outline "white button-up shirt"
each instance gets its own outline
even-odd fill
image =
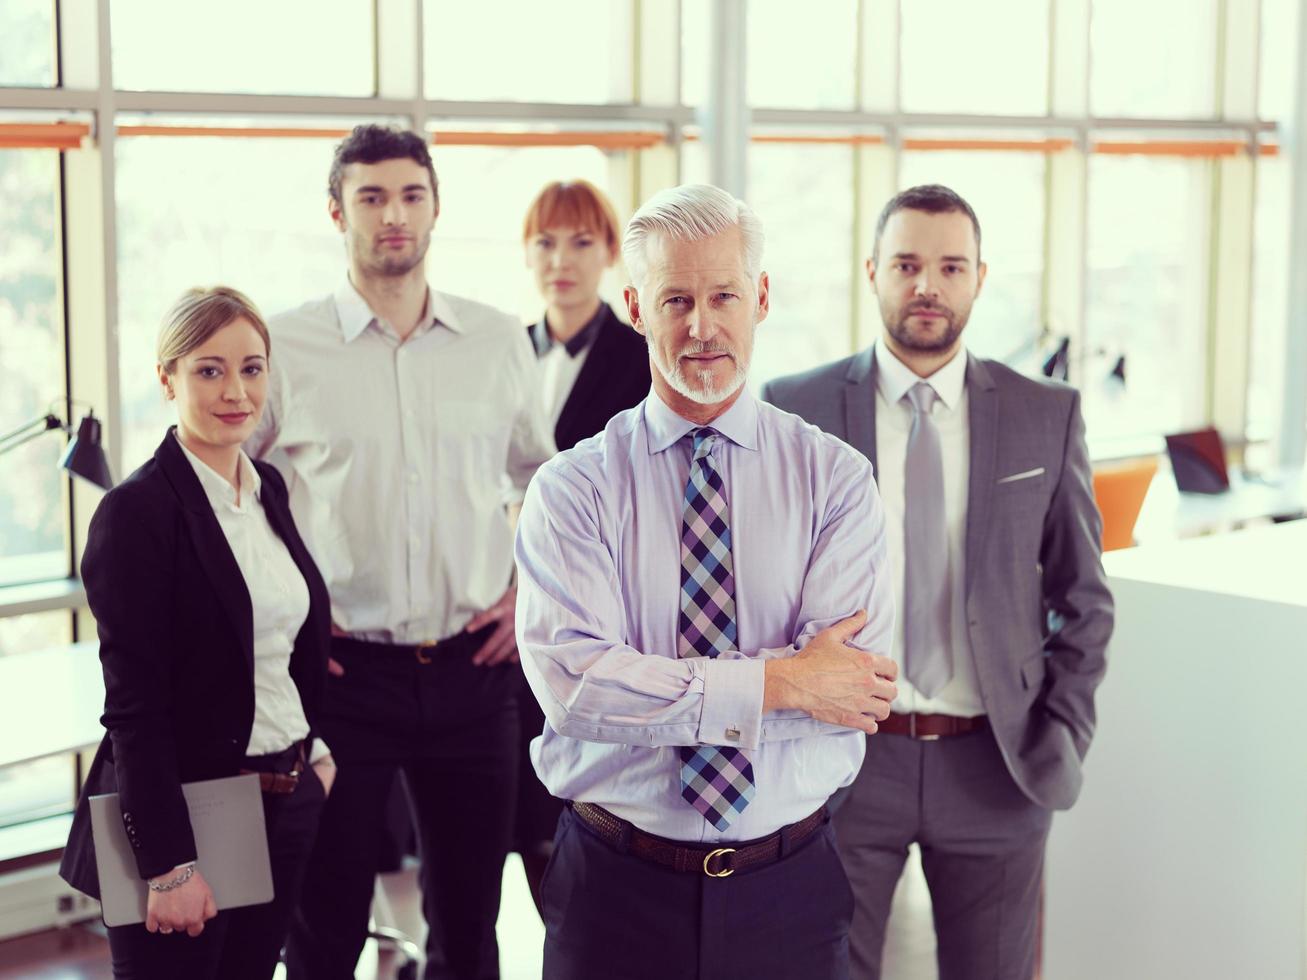
[[[241,493],[182,444],[178,442],[195,472],[240,569],[251,600],[253,624],[255,707],[253,725],[245,755],[265,755],[282,751],[308,734],[309,728],[298,691],[288,671],[295,640],[308,615],[310,604],[308,586],[284,542],[273,529],[260,500],[261,478],[245,453],[240,456],[238,474]],[[310,755],[313,761],[327,754],[326,745],[316,739]]]
[[[969,477],[969,408],[965,385],[966,351],[961,347],[954,357],[926,380],[938,396],[931,409],[931,417],[939,431],[943,468],[953,670],[951,681],[933,698],[926,698],[914,689],[901,669],[897,682],[898,696],[893,705],[894,712],[939,713],[969,717],[985,713],[968,636],[965,612],[965,539]],[[913,409],[902,399],[913,386],[922,380],[880,342],[873,348],[876,361],[876,431],[877,481],[887,520],[887,538],[896,607],[902,609],[904,585],[904,468]],[[904,616],[895,622],[893,658],[903,667]]]
[[[256,457],[266,456],[286,474],[295,519],[329,587],[334,624],[354,637],[379,642],[414,643],[445,638],[461,631],[471,616],[493,604],[511,583],[512,533],[504,504],[520,498],[537,466],[555,452],[539,407],[538,370],[530,344],[518,320],[485,305],[430,290],[424,320],[406,340],[375,314],[348,280],[332,295],[306,304],[271,320],[270,386],[263,418],[246,447]]]

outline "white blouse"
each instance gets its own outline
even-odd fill
[[[191,463],[238,564],[251,599],[253,618],[255,708],[253,724],[246,754],[254,757],[279,752],[308,735],[309,727],[297,689],[288,671],[296,636],[307,618],[310,604],[308,588],[286,545],[271,527],[260,499],[261,479],[247,455],[241,451],[238,470],[239,496],[229,482],[182,445],[183,452]],[[328,748],[316,739],[309,757],[312,762],[328,754]]]

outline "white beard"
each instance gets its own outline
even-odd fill
[[[734,395],[746,382],[749,365],[748,360],[741,364],[735,352],[700,342],[690,345],[681,351],[673,365],[669,366],[663,363],[660,351],[649,340],[648,345],[652,355],[652,361],[668,385],[680,395],[698,404],[711,405],[724,401]],[[733,375],[722,385],[713,384],[713,370],[692,371],[688,375],[683,369],[681,355],[711,351],[729,352],[735,368]],[[692,377],[697,381],[697,385],[691,381]]]

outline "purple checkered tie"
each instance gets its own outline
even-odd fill
[[[692,429],[694,450],[685,495],[681,549],[681,605],[678,655],[682,657],[717,657],[721,652],[738,648],[729,511],[722,480],[710,453],[719,435],[709,428]],[[680,778],[682,796],[718,830],[724,830],[755,796],[753,768],[746,754],[735,747],[682,746]]]

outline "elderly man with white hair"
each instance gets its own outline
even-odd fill
[[[518,641],[527,677],[548,721],[532,748],[533,763],[549,791],[566,801],[542,895],[547,929],[544,978],[821,978],[846,976],[851,898],[826,816],[826,799],[853,780],[864,754],[864,733],[874,733],[894,696],[895,667],[884,656],[894,623],[882,512],[867,459],[798,418],[760,402],[744,387],[757,328],[769,311],[768,277],[761,270],[762,230],[749,207],[716,187],[690,185],[661,192],[635,214],[624,235],[623,252],[632,283],[624,292],[632,325],[647,341],[654,385],[646,400],[539,470],[527,493],[518,529]]]

